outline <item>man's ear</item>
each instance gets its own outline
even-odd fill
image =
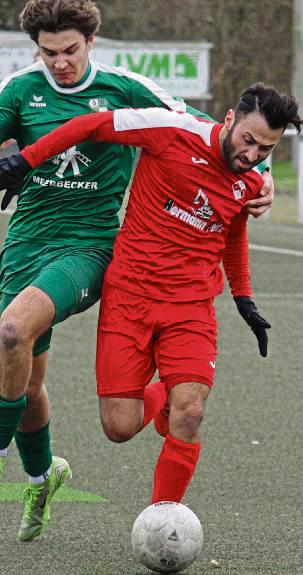
[[[87,37],[87,45],[89,50],[91,49],[95,39],[95,37],[93,34]]]
[[[230,130],[235,120],[235,113],[233,109],[229,109],[225,116],[224,125],[227,129],[228,130]]]

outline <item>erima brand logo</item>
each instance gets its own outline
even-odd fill
[[[107,111],[108,107],[108,102],[106,98],[94,98],[89,100],[89,108],[94,112],[98,112]]]
[[[246,186],[243,180],[239,180],[233,184],[232,187],[233,193],[236,200],[240,200],[240,199],[244,198],[246,190]]]
[[[192,162],[196,164],[204,164],[208,165],[208,161],[203,158],[200,158],[192,157]]]
[[[39,96],[33,95],[33,101],[32,101],[29,103],[30,107],[41,108],[43,108],[47,106],[47,104],[46,103],[41,100],[43,100],[43,96]]]
[[[212,361],[209,362],[212,368],[215,369],[216,363]]]

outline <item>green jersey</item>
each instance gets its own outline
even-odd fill
[[[91,246],[111,245],[119,227],[118,212],[132,171],[134,152],[132,148],[102,143],[84,142],[52,158],[27,176],[18,199],[17,208],[10,221],[7,242],[21,241],[45,243],[49,245]],[[159,106],[183,112],[187,108],[183,102],[174,99],[152,81],[140,75],[123,69],[90,62],[86,73],[79,84],[66,88],[56,83],[43,62],[39,61],[5,79],[0,86],[0,142],[9,138],[16,138],[20,150],[73,117],[91,112],[136,107],[142,108]]]

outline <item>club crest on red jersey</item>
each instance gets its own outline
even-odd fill
[[[244,181],[243,180],[239,180],[233,184],[232,187],[233,193],[236,200],[240,200],[240,199],[244,198],[246,190],[246,186]]]

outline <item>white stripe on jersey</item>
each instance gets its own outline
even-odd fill
[[[187,113],[180,113],[160,108],[147,108],[134,110],[130,109],[120,109],[114,111],[114,127],[117,132],[130,130],[167,127],[174,127],[198,134],[202,138],[206,145],[210,146],[210,140],[211,132],[215,123],[211,122],[206,122],[200,121],[192,115]]]
[[[31,65],[18,71],[11,74],[4,79],[0,84],[0,94],[3,90],[11,80],[15,78],[24,74],[25,74],[42,70],[42,63],[41,61],[37,61]]]
[[[186,104],[182,101],[175,100],[173,97],[168,94],[165,90],[148,78],[141,75],[137,73],[132,72],[122,67],[114,67],[98,63],[95,64],[98,70],[102,72],[124,76],[128,77],[140,83],[144,86],[151,92],[169,108],[176,111],[186,112]]]

